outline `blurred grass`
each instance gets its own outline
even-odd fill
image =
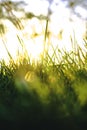
[[[78,44],[74,35],[73,40],[71,37],[72,47],[72,51],[68,52],[65,50],[60,50],[57,45],[54,49],[53,45],[47,45],[47,40],[50,41],[47,35],[49,34],[48,27],[49,22],[48,18],[41,17],[46,20],[46,25],[44,37],[44,50],[42,55],[39,61],[32,61],[31,57],[28,56],[27,48],[25,46],[22,39],[17,35],[17,38],[22,48],[22,53],[18,52],[18,56],[16,60],[14,60],[9,51],[7,47],[3,36],[6,30],[1,22],[0,27],[0,34],[2,38],[2,41],[9,57],[9,61],[8,65],[4,60],[0,61],[0,130],[9,129],[14,130],[18,129],[18,130],[22,129],[53,130],[60,130],[64,129],[77,130],[87,130],[87,41],[84,39],[85,49],[85,53],[83,50]],[[8,17],[9,20],[19,29],[24,29],[20,19]],[[26,13],[27,18],[36,17],[31,13]],[[49,53],[50,49],[52,50],[52,54]],[[40,19],[42,18],[37,17]]]
[[[58,47],[55,50],[52,45],[53,53],[51,57],[47,51],[45,55],[41,60],[36,63],[35,62],[31,62],[30,59],[27,54],[26,49],[23,54],[18,56],[18,58],[15,62],[12,58],[9,62],[9,64],[6,64],[4,60],[0,61],[0,117],[1,125],[0,127],[5,127],[3,123],[7,125],[11,128],[14,129],[19,128],[28,127],[31,129],[36,128],[44,130],[47,129],[65,129],[63,128],[70,129],[74,130],[72,129],[78,130],[87,129],[87,52],[85,54],[83,51],[80,47],[81,46],[77,45],[77,51],[72,50],[71,52],[66,52],[65,50],[61,51]],[[87,50],[87,46],[85,46],[86,50]],[[85,40],[85,45],[87,44]],[[62,57],[60,61],[60,56]]]

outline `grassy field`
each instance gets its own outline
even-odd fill
[[[76,51],[68,52],[64,51],[62,52],[57,48],[54,52],[52,56],[50,56],[46,51],[45,57],[41,58],[41,60],[36,63],[33,61],[31,64],[29,57],[26,57],[25,54],[19,57],[16,62],[11,59],[7,65],[4,60],[0,62],[0,126],[2,129],[7,128],[14,130],[23,128],[33,130],[31,129],[50,130],[59,130],[65,129],[76,130],[86,130],[87,128],[87,51],[85,54],[82,49],[78,46]],[[59,62],[60,55],[62,56],[62,60]],[[87,50],[86,42],[85,40],[85,49]]]

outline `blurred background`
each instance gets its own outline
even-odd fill
[[[46,48],[51,56],[53,54],[52,50],[50,46],[51,44],[55,49],[57,46],[61,49],[66,49],[64,50],[71,51],[73,47],[74,49],[74,44],[71,43],[75,41],[82,47],[84,51],[84,40],[87,39],[87,1],[85,0],[21,0],[0,0],[0,51],[0,60],[4,59],[7,63],[9,59],[9,56],[14,58],[15,60],[19,53],[23,54],[23,49],[26,48],[28,55],[32,58],[30,59],[39,60],[40,57],[44,49],[44,43],[45,45],[45,50]]]

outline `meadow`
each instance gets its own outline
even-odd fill
[[[53,52],[54,53],[50,56],[48,52],[44,52],[45,56],[42,55],[41,59],[39,61],[35,62],[31,62],[30,57],[25,53],[19,56],[15,62],[10,55],[10,59],[9,64],[6,64],[4,60],[0,61],[0,128],[3,129],[8,128],[13,130],[20,129],[27,129],[27,126],[30,130],[34,129],[49,130],[59,130],[63,129],[80,130],[86,130],[87,128],[87,41],[85,40],[84,39],[85,53],[84,52],[77,43],[75,43],[76,49],[72,50],[71,52],[67,52],[66,50],[61,51],[58,47],[55,50],[52,46]],[[60,57],[62,57],[60,62]]]

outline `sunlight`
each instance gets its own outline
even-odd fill
[[[61,14],[62,15],[58,14],[58,12],[55,12],[51,17],[51,21],[49,27],[52,34],[52,36],[53,34],[55,38],[56,36],[56,42],[57,42],[60,49],[65,48],[67,51],[72,50],[71,36],[73,39],[75,34],[75,38],[74,40],[76,39],[78,44],[82,47],[83,47],[83,37],[86,30],[86,28],[85,21],[81,20],[80,18],[74,17],[73,21],[70,21],[69,18],[70,15],[68,11],[67,13],[67,17],[63,16],[66,14],[62,13],[64,14],[61,13]],[[53,40],[52,46],[53,44],[55,40]],[[61,12],[60,10],[59,14]],[[63,12],[63,9],[62,10]],[[65,9],[64,10],[65,12]]]
[[[41,36],[39,36],[35,38],[29,40],[25,40],[25,45],[28,52],[28,54],[32,60],[38,60],[40,57],[43,51],[43,35]]]
[[[24,28],[22,31],[18,31],[13,25],[12,23],[7,20],[4,21],[4,24],[7,25],[7,32],[4,36],[3,39],[5,39],[5,43],[8,50],[14,60],[16,59],[18,51],[22,53],[22,47],[19,42],[17,36],[18,35],[22,41],[28,53],[28,54],[32,60],[39,60],[44,48],[43,49],[44,39],[45,27],[46,21],[44,20],[40,20],[36,18],[34,18],[27,20],[23,20]],[[50,33],[49,37],[47,37],[47,44],[52,45],[54,48],[54,50],[57,46],[57,44],[60,49],[66,49],[67,51],[71,51],[72,49],[71,36],[73,39],[75,34],[75,37],[80,46],[84,48],[83,45],[83,38],[85,31],[85,22],[81,20],[82,19],[76,17],[76,15],[73,15],[72,18],[73,18],[71,22],[70,19],[70,11],[67,9],[61,4],[58,6],[50,17],[50,20],[48,24],[48,30]],[[47,14],[47,9],[48,5],[45,0],[43,4],[40,0],[36,1],[38,2],[32,1],[29,2],[33,5],[31,6],[33,7],[27,8],[26,7],[26,12],[28,9],[36,13],[36,15],[43,14]],[[0,50],[1,54],[0,55],[0,59],[5,59],[7,62],[8,60],[8,55],[2,40],[0,38]],[[43,10],[42,5],[45,6],[46,3],[46,10]],[[33,6],[36,2],[38,9]],[[52,54],[53,53],[51,49],[50,50],[50,54]],[[77,10],[78,12],[78,7]],[[61,11],[61,16],[60,14]],[[39,3],[40,1],[41,3]],[[39,7],[40,5],[40,9]]]
[[[18,48],[18,44],[19,44],[16,36],[17,32],[16,28],[11,24],[12,23],[7,20],[6,21],[5,19],[4,24],[7,25],[7,31],[3,37],[5,44],[8,51],[14,60],[16,59],[16,55]],[[3,57],[7,63],[8,61],[8,59],[9,57],[5,48],[5,46],[3,46],[2,47],[2,51],[1,51],[2,53],[4,49],[6,51],[3,53],[4,55]],[[3,45],[3,41],[2,40],[2,45]]]
[[[34,60],[38,60],[40,57],[43,51],[43,47],[44,37],[43,25],[42,27],[41,20],[40,22],[37,18],[33,18],[30,20],[25,21],[26,25],[25,23],[25,27],[23,31],[18,33],[18,34],[23,40],[27,51],[29,56]]]
[[[8,55],[3,43],[2,42],[1,38],[0,40],[0,60],[6,59],[5,60],[5,61],[8,60]]]
[[[0,50],[1,54],[0,55],[0,59],[4,59],[6,62],[7,63],[8,63],[9,57],[7,52],[6,50],[7,47],[7,49],[14,60],[16,60],[18,51],[21,53],[22,53],[23,49],[22,51],[22,46],[20,44],[18,40],[17,35],[21,38],[19,39],[22,39],[24,46],[25,44],[26,50],[27,50],[29,55],[32,60],[37,59],[37,61],[39,57],[43,50],[43,40],[44,42],[43,38],[44,39],[43,35],[40,35],[39,34],[43,32],[41,32],[42,30],[40,25],[40,21],[38,24],[39,19],[37,22],[37,19],[33,19],[31,22],[27,21],[27,25],[23,31],[18,31],[8,20],[4,21],[4,24],[8,25],[7,26],[7,32],[3,37],[6,47],[6,49],[5,47],[3,42],[1,38],[0,41]],[[37,37],[33,36],[33,33],[37,33],[38,34],[38,36]],[[29,29],[30,31],[30,32],[28,31]]]
[[[27,50],[28,54],[32,60],[39,60],[40,57],[43,51],[44,35],[44,33],[43,28],[39,20],[35,19],[34,19],[29,22],[28,20],[24,30],[22,32],[18,31],[9,23],[8,24],[8,33],[4,36],[6,40],[6,45],[9,52],[15,61],[17,54],[18,51],[22,51],[20,47],[21,47],[17,38],[17,35],[19,35],[19,36],[23,41]],[[75,36],[78,43],[79,42],[80,45],[83,46],[82,41],[82,37],[84,33],[85,29],[85,25],[82,21],[74,22],[65,21],[60,18],[57,22],[56,17],[52,16],[52,18],[53,18],[49,24],[49,29],[51,33],[51,35],[48,40],[49,43],[53,45],[54,49],[58,45],[59,48],[61,49],[65,48],[68,51],[72,50],[72,46],[70,36],[73,37],[75,32]],[[8,55],[3,45],[3,43],[1,49],[0,47],[2,54],[1,56],[0,54],[0,58],[4,58],[8,60]],[[50,55],[51,54],[53,53],[51,49]],[[44,26],[44,20],[43,22],[43,26]],[[36,36],[33,35],[36,34]]]
[[[28,4],[25,9],[26,12],[32,12],[36,15],[38,16],[38,15],[42,14],[43,15],[47,15],[48,10],[47,12],[47,10],[49,5],[47,1],[43,1],[43,2],[40,0],[34,1],[36,0],[34,0],[27,1]]]

